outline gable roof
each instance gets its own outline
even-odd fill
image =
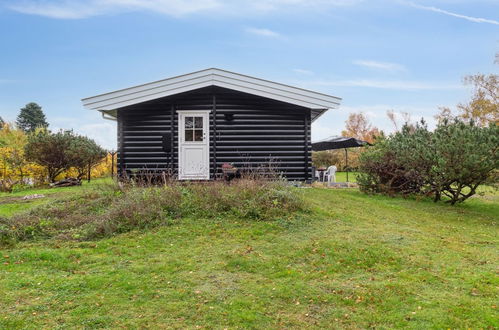
[[[84,107],[88,109],[101,111],[105,115],[116,117],[116,109],[201,88],[211,86],[217,86],[276,100],[312,109],[312,121],[331,108],[338,108],[341,98],[308,90],[236,73],[215,68],[211,68],[195,72],[149,83],[119,90],[82,99]]]

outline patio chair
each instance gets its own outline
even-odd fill
[[[335,174],[337,170],[337,167],[334,165],[330,165],[332,166],[329,166],[325,173],[325,176],[327,176],[328,185],[332,182],[336,182],[336,178]]]

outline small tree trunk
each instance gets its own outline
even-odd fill
[[[113,152],[110,153],[111,157],[111,178],[114,178],[114,157],[115,153]]]
[[[48,174],[49,180],[50,183],[54,183],[55,179],[55,171],[51,168],[46,169],[48,170]]]
[[[433,200],[435,203],[441,200],[441,195],[439,191],[435,190],[435,193],[434,200]]]
[[[87,182],[90,182],[91,180],[91,164],[89,163],[88,165]]]

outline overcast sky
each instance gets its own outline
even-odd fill
[[[494,56],[499,50],[499,0],[439,0],[429,1],[377,0],[81,0],[0,0],[0,116],[10,121],[14,121],[21,106],[33,101],[40,104],[48,117],[51,129],[72,128],[95,139],[106,148],[116,148],[116,123],[102,119],[98,113],[83,109],[80,98],[211,67],[216,67],[334,95],[344,98],[340,109],[330,111],[313,124],[313,140],[340,134],[349,113],[363,111],[376,126],[387,131],[393,130],[385,115],[388,109],[410,112],[414,118],[425,117],[431,124],[439,106],[452,106],[468,98],[470,91],[462,86],[462,77],[469,74],[498,72],[499,65],[494,65]]]

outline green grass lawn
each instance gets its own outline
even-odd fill
[[[85,181],[82,182],[82,186],[77,186],[57,188],[36,188],[19,191],[12,193],[0,192],[0,216],[9,216],[19,212],[24,211],[30,208],[48,203],[56,199],[86,190],[98,189],[103,185],[112,183],[112,178],[102,178],[100,179],[95,179],[88,183]],[[45,196],[45,198],[24,200],[22,198],[29,195],[33,195],[35,194],[40,194]]]
[[[269,222],[222,218],[209,220],[192,218],[175,220],[172,225],[145,231],[137,231],[97,241],[79,242],[49,240],[21,243],[0,253],[0,328],[110,328],[119,327],[146,328],[303,328],[307,327],[348,328],[499,328],[498,299],[498,239],[499,201],[494,191],[455,207],[426,201],[365,195],[354,189],[302,189],[311,211],[293,218]],[[99,189],[97,182],[87,187],[54,189],[44,203],[82,189]],[[0,204],[0,213],[12,214],[32,205],[13,202]],[[3,195],[0,202],[12,197]]]
[[[336,175],[336,181],[339,182],[347,182],[347,173],[345,172],[337,172]],[[356,182],[357,172],[349,172],[348,175],[348,182]]]
[[[348,182],[347,179],[347,173],[345,172],[336,172],[336,182],[345,182],[356,183],[357,181],[357,176],[358,172],[349,172],[348,175]]]

